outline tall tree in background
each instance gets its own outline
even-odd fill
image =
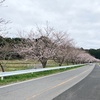
[[[62,66],[63,63],[67,61],[68,61],[68,57],[71,51],[70,51],[73,46],[73,40],[69,38],[69,34],[68,34],[65,32],[58,32],[60,33],[56,35],[59,39],[59,43],[58,41],[59,45],[58,43],[56,49],[55,47],[56,51],[55,49],[55,54],[53,58],[54,61],[60,64],[58,65],[61,66]],[[61,38],[62,36],[62,40]]]
[[[6,42],[5,39],[3,38],[7,34],[6,25],[9,21],[6,21],[5,19],[2,18],[2,17],[0,17],[0,39],[1,41],[0,42],[2,42],[2,43],[0,43],[0,55],[2,55],[2,51],[4,54],[3,58],[4,58],[4,61],[9,50],[9,43]],[[1,67],[2,72],[4,72],[4,66],[3,66],[3,62],[0,61],[0,67]],[[2,6],[5,1],[5,0],[0,0],[0,6]],[[2,43],[4,43],[3,45]],[[3,37],[2,37],[3,36]],[[3,42],[2,41],[3,41]]]
[[[0,37],[2,34],[2,30],[3,32],[2,27],[4,23],[5,25],[5,20],[4,19],[0,17]],[[0,64],[1,69],[4,73],[4,69],[1,63]],[[0,0],[0,5],[1,7],[2,3],[6,0]],[[0,51],[2,49],[0,45]]]
[[[62,32],[58,32],[56,31],[52,28],[47,25],[45,25],[47,26],[43,28],[39,28],[38,26],[37,31],[33,32],[35,31],[32,31],[28,34],[30,35],[26,37],[29,37],[26,39],[27,41],[26,45],[18,46],[16,47],[20,54],[24,54],[29,60],[29,58],[33,58],[38,59],[41,63],[44,69],[46,67],[47,61],[54,58],[55,61],[59,62],[59,65],[63,65],[61,64],[66,60],[64,60],[68,52],[69,47],[72,45],[70,40],[67,35],[69,34]],[[19,51],[18,49],[19,47]]]
[[[36,31],[31,30],[31,31],[27,33],[29,35],[23,35],[26,37],[21,37],[21,41],[22,40],[19,44],[13,46],[15,46],[15,52],[19,53],[21,55],[25,56],[26,59],[34,59],[40,61],[44,69],[46,67],[47,61],[51,59],[60,64],[58,65],[61,66],[64,62],[76,64],[76,63],[93,62],[94,60],[94,58],[92,57],[83,50],[80,49],[75,47],[74,44],[73,40],[69,38],[67,33],[63,32],[58,32],[56,31],[52,28],[47,25],[46,27],[40,28],[38,27]],[[20,32],[19,34],[25,34]]]
[[[34,59],[34,58],[39,60],[41,63],[43,67],[44,68],[45,68],[48,60],[53,57],[53,55],[54,51],[53,53],[55,43],[53,42],[56,42],[51,40],[51,39],[53,35],[54,31],[53,28],[52,28],[47,25],[45,28],[39,28],[39,26],[35,32],[33,30],[29,32],[26,40],[25,40],[26,42],[23,46],[23,42],[20,46],[16,46],[17,49],[15,50],[18,50],[18,53],[23,54],[28,58],[26,59],[30,59],[30,58]]]

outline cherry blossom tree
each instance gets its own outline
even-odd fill
[[[71,47],[73,47],[73,39],[71,39],[69,38],[69,34],[61,32],[61,33],[58,35],[63,34],[63,38],[60,40],[59,38],[59,43],[56,48],[54,57],[53,58],[55,62],[59,63],[59,67],[60,66],[66,61],[68,61],[68,57],[70,53]],[[58,37],[60,37],[59,35]]]

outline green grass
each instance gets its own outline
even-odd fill
[[[64,68],[55,70],[46,71],[33,73],[26,74],[20,75],[11,76],[7,77],[4,77],[4,80],[0,80],[0,86],[3,85],[5,85],[18,82],[27,80],[35,78],[44,76],[52,74],[61,72],[73,69],[78,68],[83,66],[82,64],[81,66],[77,66],[68,68]]]

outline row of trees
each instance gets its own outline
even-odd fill
[[[52,28],[47,25],[46,27],[42,28],[37,28],[37,30],[35,31],[31,30],[30,32],[24,33],[20,32],[20,37],[18,38],[6,38],[0,37],[0,55],[3,60],[16,59],[32,59],[40,61],[43,67],[44,68],[45,68],[48,61],[49,60],[53,60],[59,64],[60,67],[63,63],[68,63],[66,64],[73,63],[71,64],[85,63],[96,62],[100,60],[98,60],[82,49],[80,49],[76,47],[75,46],[73,39],[72,39],[68,36],[70,35],[65,32],[58,32],[56,31]],[[0,64],[3,72],[4,70],[4,69],[1,63]],[[24,34],[26,35],[23,35]]]
[[[46,67],[47,61],[52,59],[53,60],[59,64],[60,67],[63,63],[72,63],[74,64],[79,63],[83,63],[94,62],[98,61],[97,59],[93,57],[85,51],[81,49],[75,47],[74,41],[68,36],[70,35],[65,32],[58,32],[56,31],[52,28],[47,25],[46,27],[42,28],[37,28],[37,30],[35,31],[32,30],[26,34],[29,34],[26,36],[27,38],[19,44],[14,45],[14,49],[18,54],[23,55],[27,59],[36,59],[40,61],[44,69]],[[24,36],[23,38],[25,38]]]
[[[0,37],[0,56],[3,57],[4,60],[9,59],[11,59],[14,55],[18,57],[19,58],[30,59],[34,59],[40,61],[43,67],[44,68],[45,68],[48,61],[49,60],[53,60],[59,64],[60,67],[63,63],[74,63],[72,64],[79,63],[83,63],[94,62],[98,61],[97,59],[93,57],[83,50],[80,49],[75,47],[74,41],[68,36],[70,35],[65,32],[60,32],[56,31],[51,27],[47,26],[49,25],[47,23],[46,27],[42,28],[37,27],[37,30],[35,31],[31,30],[30,32],[25,33],[19,32],[20,36],[20,38],[16,38],[10,39],[12,38],[6,38]],[[0,18],[0,36],[2,36],[5,32],[5,28],[7,27],[2,27],[9,22],[4,21],[4,19]],[[3,72],[4,70],[2,63],[0,63],[0,65]],[[4,1],[5,0],[0,0],[0,4],[2,4]]]

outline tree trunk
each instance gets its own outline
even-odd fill
[[[60,63],[59,66],[62,66],[62,63]]]
[[[69,61],[67,59],[66,64],[69,65]]]
[[[40,61],[42,65],[43,68],[45,68],[47,63],[47,59],[46,58],[42,58],[41,60],[40,58]]]
[[[45,69],[47,62],[47,61],[46,61],[42,62],[43,69],[44,67]]]
[[[0,62],[0,65],[2,72],[5,72],[4,68]]]
[[[66,57],[63,57],[60,62],[59,65],[59,66],[63,66],[62,65],[64,61],[64,58]]]

